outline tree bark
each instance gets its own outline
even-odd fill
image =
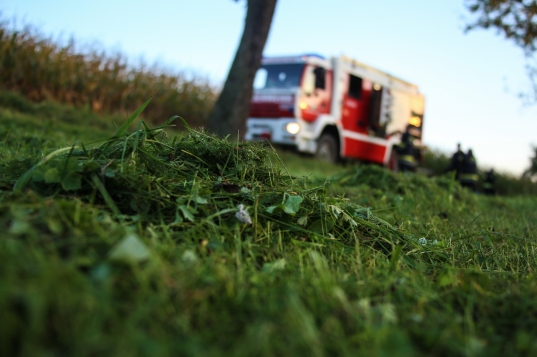
[[[208,123],[208,130],[221,136],[230,135],[235,138],[237,134],[241,140],[244,135],[253,91],[253,83],[255,75],[261,64],[262,54],[269,32],[277,0],[248,0],[246,18],[242,37],[226,81],[213,110]]]

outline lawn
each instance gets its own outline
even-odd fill
[[[41,111],[9,107],[0,107],[0,223],[3,229],[0,241],[0,353],[5,356],[467,356],[537,356],[537,318],[536,243],[537,199],[533,196],[480,196],[460,187],[449,175],[430,178],[414,174],[395,174],[373,165],[332,166],[287,152],[280,153],[263,144],[224,141],[196,129],[179,132],[168,127],[163,118],[161,126],[146,126],[138,119],[99,117],[62,106]],[[170,123],[183,126],[180,117]]]

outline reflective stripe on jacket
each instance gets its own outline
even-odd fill
[[[478,175],[476,174],[463,173],[459,174],[459,181],[464,182],[477,182],[478,180]]]
[[[399,161],[399,162],[408,164],[413,165],[415,165],[416,161],[413,155],[402,155],[398,157]]]

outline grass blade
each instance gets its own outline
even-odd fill
[[[124,134],[125,132],[136,119],[140,114],[147,106],[151,100],[153,98],[150,98],[132,114],[123,125],[120,126],[120,127],[112,137],[112,138],[116,138]]]

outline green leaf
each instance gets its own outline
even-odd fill
[[[64,228],[61,221],[59,219],[51,217],[48,217],[46,221],[48,229],[53,233],[57,235],[61,234],[64,230]]]
[[[216,252],[217,251],[222,251],[226,249],[227,245],[228,244],[217,241],[210,241],[209,243],[208,241],[207,248],[209,249]]]
[[[61,180],[59,172],[57,168],[50,168],[45,172],[44,177],[46,183],[59,183]]]
[[[61,184],[62,184],[63,189],[67,191],[72,190],[77,190],[81,188],[81,181],[82,177],[79,173],[75,172],[69,172],[62,180]]]
[[[197,203],[202,204],[207,204],[207,202],[208,202],[206,198],[200,196],[200,190],[205,191],[209,191],[207,190],[202,190],[199,185],[200,184],[196,184],[193,188],[192,193],[192,197]],[[206,192],[209,193],[210,195],[210,192]]]
[[[183,222],[183,219],[179,213],[179,210],[176,211],[176,216],[174,222],[171,223],[172,226],[177,225],[178,225],[178,224]]]
[[[284,270],[287,263],[285,259],[283,258],[282,258],[270,263],[265,263],[262,268],[263,273],[264,272],[271,273],[271,272]]]
[[[108,167],[104,170],[104,174],[105,176],[110,178],[115,177],[115,170],[112,169]]]
[[[266,209],[267,212],[273,214],[277,209],[281,210],[285,209],[284,208],[283,204],[281,204],[277,205],[271,206]]]
[[[193,214],[197,213],[197,212],[194,208],[186,206],[187,205],[181,205],[177,208],[179,208],[183,214],[185,218],[192,222],[194,222],[195,218]]]
[[[308,216],[304,216],[300,217],[297,221],[297,224],[304,226],[307,225],[308,220]]]
[[[9,229],[9,233],[16,234],[14,235],[26,234],[32,231],[32,226],[27,221],[19,219],[14,219],[11,223],[11,225]]]
[[[195,198],[196,202],[200,204],[206,204],[208,202],[207,199],[202,197],[198,195],[196,195]]]
[[[300,207],[300,205],[303,201],[303,198],[300,196],[289,196],[285,202],[284,205],[284,211],[289,214],[293,215],[297,213]]]
[[[150,256],[150,252],[141,240],[134,234],[130,234],[123,239],[110,251],[109,258],[110,260],[123,262],[130,263],[134,263],[141,262],[147,260]]]
[[[98,265],[95,268],[91,269],[90,274],[91,278],[98,282],[101,282],[106,280],[110,277],[111,273],[110,265],[106,263],[102,263]]]
[[[59,163],[55,166],[63,168],[65,167],[65,171],[66,173],[73,172],[82,172],[83,168],[79,163],[77,159],[75,158],[67,158],[67,159],[59,161]]]
[[[100,170],[101,166],[98,162],[93,161],[89,161],[84,163],[82,168],[83,170],[83,172],[96,172]],[[105,172],[106,174],[106,169]]]

